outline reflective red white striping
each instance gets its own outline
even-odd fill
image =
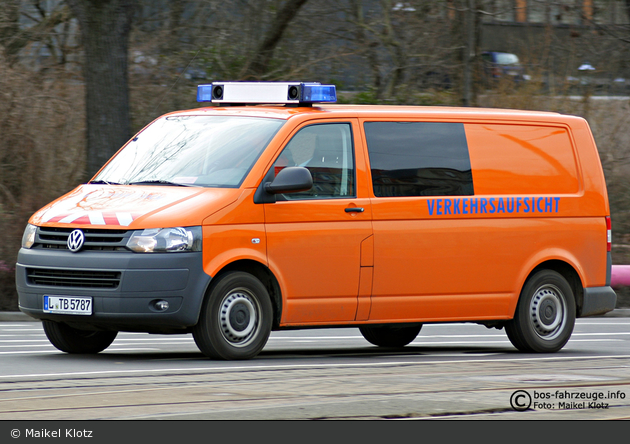
[[[104,212],[72,212],[74,213],[57,214],[45,222],[88,225],[114,225],[127,226],[131,224],[140,214],[135,213],[123,212],[110,213]]]

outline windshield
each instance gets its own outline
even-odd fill
[[[171,116],[159,119],[140,133],[96,176],[92,182],[119,184],[165,184],[188,185],[211,187],[238,187],[271,139],[285,121],[279,119],[233,116]]]

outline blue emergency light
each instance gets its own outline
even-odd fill
[[[295,82],[214,82],[210,84],[198,85],[197,102],[210,102],[220,104],[291,104],[310,105],[314,103],[335,103],[337,99],[336,94],[336,87],[332,85],[323,85],[319,83]]]

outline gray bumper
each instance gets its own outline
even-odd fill
[[[614,310],[616,303],[616,294],[611,286],[606,286],[602,287],[598,287],[584,288],[584,294],[582,307],[577,317],[583,317],[604,314],[613,310]]]
[[[53,251],[20,249],[16,269],[16,282],[19,299],[19,307],[21,311],[35,318],[66,322],[78,326],[127,331],[165,332],[183,330],[196,324],[206,290],[211,278],[203,271],[202,252],[186,253],[138,254],[128,252],[88,252],[72,253],[65,251]],[[44,313],[43,308],[44,295],[89,296],[93,297],[93,314],[88,316]],[[91,273],[115,272],[119,279],[117,284],[111,288],[94,288],[89,281],[66,286],[67,278],[48,284],[37,283],[33,277],[34,272],[55,274],[60,273],[71,278],[75,271],[85,277]],[[164,311],[157,310],[154,303],[162,299],[169,303],[169,308]]]

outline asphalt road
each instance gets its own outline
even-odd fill
[[[368,344],[356,329],[303,330],[273,333],[265,349],[257,358],[249,361],[227,362],[207,360],[197,349],[191,336],[157,336],[123,332],[105,352],[90,356],[67,355],[58,351],[48,343],[39,322],[0,321],[0,421],[23,420],[179,419],[204,420],[343,419],[393,419],[404,420],[437,419],[630,419],[630,317],[596,317],[578,320],[572,338],[564,349],[554,354],[523,354],[513,349],[504,332],[473,324],[426,325],[413,343],[403,349],[383,350]]]

